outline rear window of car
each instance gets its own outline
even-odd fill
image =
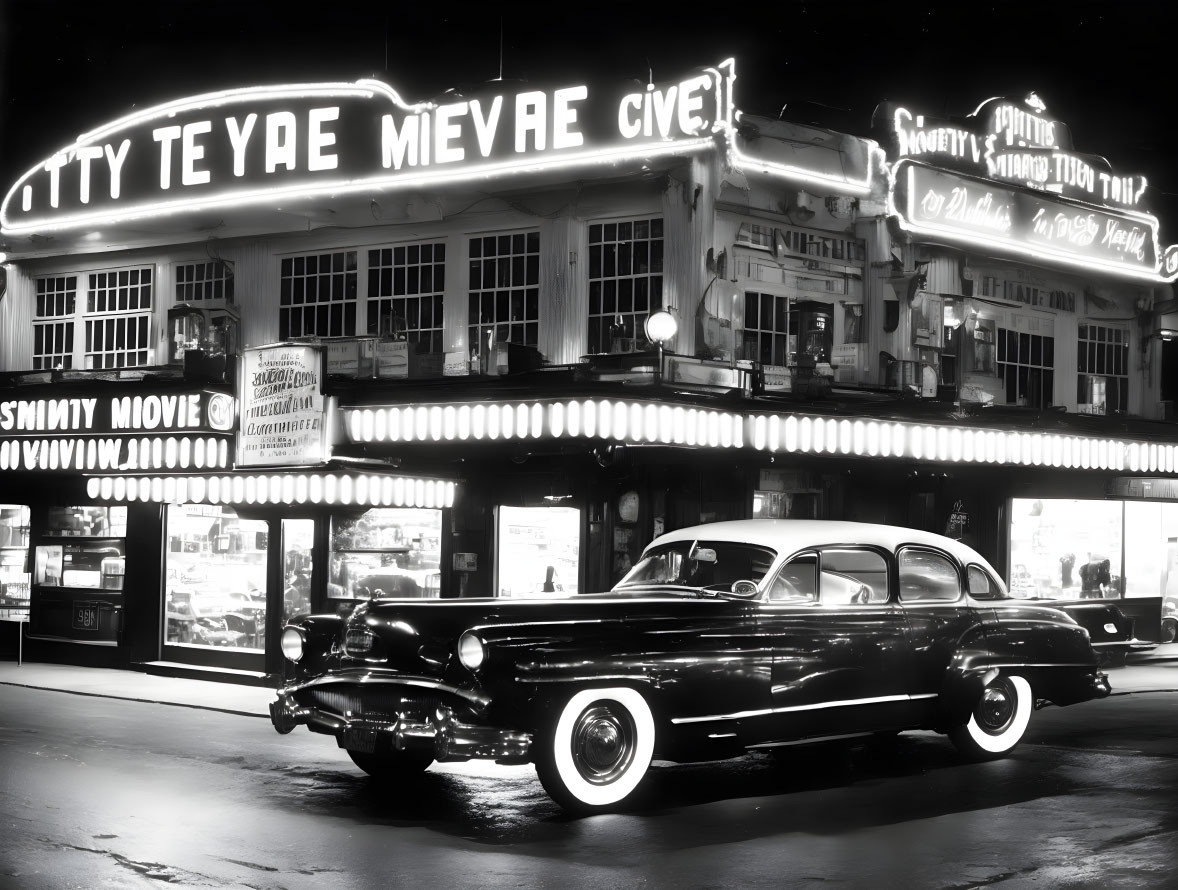
[[[956,564],[947,556],[935,551],[909,547],[901,550],[898,556],[898,564],[901,601],[907,603],[917,602],[956,601],[960,596],[960,583]]]
[[[981,600],[991,600],[1006,599],[1007,595],[1000,584],[991,574],[981,567],[976,565],[970,565],[967,570],[967,577],[969,593],[973,598]]]

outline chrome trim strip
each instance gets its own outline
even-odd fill
[[[483,708],[492,701],[489,696],[473,690],[465,689],[431,678],[398,674],[380,675],[372,670],[352,669],[316,678],[300,683],[291,683],[278,690],[279,694],[286,696],[314,687],[336,685],[376,685],[409,686],[429,689],[455,695]]]
[[[672,724],[682,724],[746,718],[750,717],[842,707],[937,698],[938,693],[927,693],[925,694],[884,696],[773,708],[752,710],[719,715],[671,718]]]

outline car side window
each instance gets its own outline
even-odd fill
[[[987,571],[976,565],[970,565],[967,570],[967,580],[969,594],[976,599],[987,600],[1004,599],[1005,595],[999,582]]]
[[[947,555],[930,550],[909,547],[901,550],[898,556],[898,564],[901,601],[906,603],[919,602],[951,602],[960,598],[960,582],[956,565]]]
[[[833,548],[822,551],[819,579],[819,599],[824,604],[885,604],[889,598],[887,563],[880,553],[869,549]]]
[[[813,554],[806,554],[794,558],[783,567],[770,585],[768,597],[769,602],[797,604],[811,603],[817,601],[817,556]]]

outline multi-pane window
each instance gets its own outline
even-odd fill
[[[1116,411],[1126,411],[1128,406],[1128,382],[1129,354],[1128,331],[1122,328],[1091,324],[1080,324],[1078,328],[1077,401],[1081,411],[1097,414],[1110,414]]]
[[[443,304],[445,260],[445,243],[420,243],[368,250],[368,334],[402,334],[410,341],[418,344],[418,351],[438,353],[443,351]]]
[[[791,300],[787,297],[764,293],[746,291],[743,333],[744,347],[742,357],[754,360],[764,365],[784,366],[790,363],[790,357],[796,350],[796,331],[791,331],[790,319]],[[795,345],[791,347],[790,334]]]
[[[593,224],[589,225],[589,289],[588,348],[590,353],[614,351],[614,343],[634,346],[640,337],[645,342],[644,327],[646,318],[663,306],[663,219],[656,217]]]
[[[36,278],[36,313],[33,325],[33,370],[72,369],[77,289],[77,275]]]
[[[1006,403],[1022,405],[1039,409],[1050,407],[1053,403],[1054,371],[1054,337],[1000,328],[997,332],[997,362],[999,378],[1004,382]]]
[[[151,340],[151,312],[153,280],[151,268],[133,268],[92,273],[88,275],[87,303],[84,321],[85,330],[86,368],[114,368],[143,366],[149,363]]]
[[[234,278],[227,263],[220,261],[201,262],[179,264],[175,267],[176,285],[175,294],[177,303],[188,303],[212,300],[221,300],[232,304],[234,297]]]
[[[468,330],[471,347],[480,351],[495,342],[510,342],[536,347],[539,341],[539,297],[540,235],[538,231],[472,237],[469,242],[469,263]]]
[[[332,337],[357,335],[357,252],[353,250],[282,258],[280,280],[279,336],[283,340],[305,336]]]
[[[151,315],[153,295],[153,275],[151,267],[136,267],[73,275],[36,278],[36,312],[33,322],[33,369],[104,369],[146,366],[151,360]],[[84,345],[79,355],[78,342]],[[78,286],[84,281],[84,293]]]

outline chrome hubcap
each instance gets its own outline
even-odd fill
[[[581,713],[573,729],[571,740],[573,761],[579,774],[589,783],[603,785],[614,781],[627,770],[634,758],[636,732],[634,724],[628,713],[615,713],[608,705],[596,704]]]
[[[979,727],[989,734],[999,734],[1011,724],[1015,713],[1016,695],[1005,679],[1000,679],[986,689],[975,712],[975,718]]]

